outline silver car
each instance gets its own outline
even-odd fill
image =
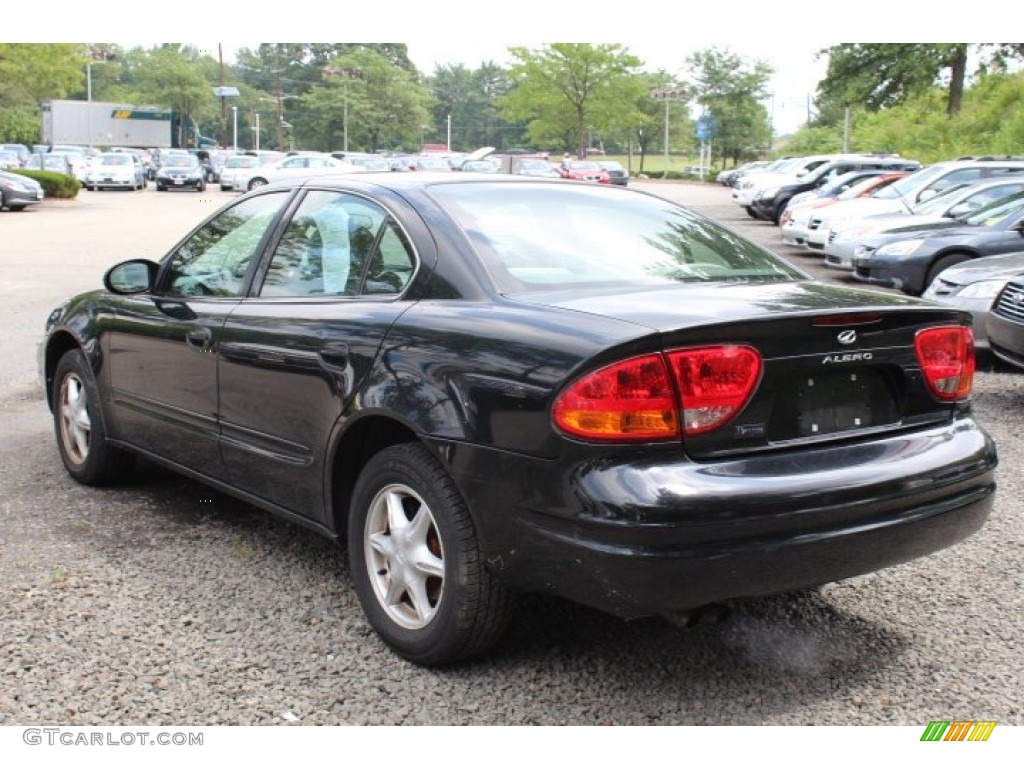
[[[948,268],[939,274],[921,296],[972,313],[975,345],[978,349],[988,349],[987,323],[990,309],[995,297],[1010,280],[1024,273],[1024,252],[978,258]]]

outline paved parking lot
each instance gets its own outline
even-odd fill
[[[0,724],[254,724],[296,721],[308,724],[875,724],[925,725],[932,719],[965,719],[1024,725],[1021,701],[1022,571],[1024,560],[1020,432],[1024,429],[1024,375],[984,360],[976,380],[975,413],[1000,446],[999,489],[993,517],[980,533],[960,545],[921,560],[814,591],[738,604],[724,623],[681,632],[656,619],[625,622],[552,599],[524,599],[508,636],[487,657],[450,670],[423,670],[396,659],[364,625],[341,553],[317,536],[149,465],[129,485],[97,491],[70,482],[59,463],[35,367],[36,348],[47,312],[67,295],[99,286],[103,270],[123,258],[157,257],[232,194],[218,191],[157,193],[151,188],[141,192],[85,192],[74,202],[53,201],[23,213],[0,213],[0,292],[5,306],[0,325],[0,500],[0,593]],[[842,282],[808,256],[780,249],[776,227],[749,219],[720,186],[650,181],[635,184],[698,209],[777,251],[808,271]]]

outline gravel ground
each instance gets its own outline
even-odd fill
[[[488,656],[449,670],[424,670],[402,661],[388,651],[363,622],[342,552],[312,533],[146,463],[130,484],[101,490],[78,487],[62,470],[50,432],[48,414],[36,388],[22,385],[0,391],[0,416],[4,438],[0,459],[0,725],[424,724],[653,725],[924,725],[935,719],[994,720],[1001,724],[1024,724],[1021,703],[1022,570],[1021,427],[1024,416],[1024,375],[986,363],[976,378],[975,413],[1000,446],[999,489],[993,517],[979,533],[958,546],[914,562],[809,592],[737,604],[724,623],[680,631],[657,619],[625,622],[551,598],[523,597],[508,635]]]

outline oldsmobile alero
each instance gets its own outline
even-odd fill
[[[781,259],[701,216],[655,196],[611,186],[477,174],[364,174],[271,185],[233,200],[186,236],[158,263],[136,259],[111,267],[101,289],[70,299],[49,316],[41,359],[60,457],[73,479],[94,486],[126,475],[138,454],[346,543],[355,588],[370,625],[398,654],[420,664],[445,664],[485,651],[499,638],[510,613],[511,593],[547,592],[627,618],[687,611],[707,604],[819,585],[917,558],[960,541],[982,526],[993,503],[996,448],[969,411],[974,361],[969,314],[909,297],[818,283]]]

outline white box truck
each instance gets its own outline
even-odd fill
[[[95,146],[114,146],[138,148],[170,147],[172,134],[172,115],[169,109],[120,103],[67,100],[50,100],[42,103],[42,142],[49,145],[60,144]]]

